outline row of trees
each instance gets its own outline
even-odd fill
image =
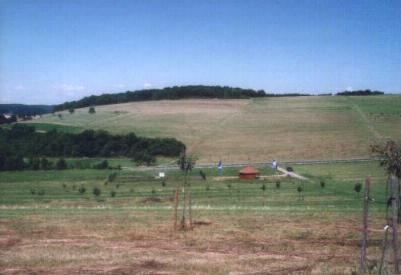
[[[181,142],[173,138],[149,138],[139,137],[132,133],[124,135],[113,135],[105,131],[86,130],[78,134],[59,132],[54,130],[44,133],[35,132],[35,128],[30,126],[17,124],[10,129],[4,129],[0,128],[0,170],[12,170],[13,165],[5,166],[5,163],[14,162],[19,162],[22,158],[42,157],[128,157],[140,163],[143,163],[148,165],[154,163],[156,156],[176,157],[185,151],[185,145]]]
[[[21,117],[39,115],[49,113],[53,110],[54,105],[35,105],[13,104],[0,104],[0,114],[13,114]]]
[[[384,92],[378,91],[372,91],[369,89],[367,89],[365,90],[346,91],[337,93],[337,95],[342,96],[359,96],[376,95],[380,95],[384,94]]]
[[[312,94],[298,93],[283,93],[279,94],[267,93],[263,90],[244,89],[225,86],[215,86],[191,85],[189,86],[177,86],[160,89],[150,89],[134,91],[129,91],[122,93],[114,93],[104,94],[97,96],[93,95],[77,101],[66,102],[54,107],[54,111],[59,111],[68,109],[88,107],[91,106],[113,104],[137,101],[162,100],[165,99],[171,100],[193,98],[209,98],[232,99],[236,99],[258,97],[281,97],[304,96],[309,96]],[[337,95],[378,95],[384,92],[367,90],[358,90],[354,91],[337,92]]]
[[[124,93],[103,94],[98,96],[93,95],[77,101],[66,102],[55,106],[54,111],[58,111],[73,108],[79,108],[98,105],[112,104],[136,101],[143,101],[168,99],[172,100],[176,99],[195,98],[222,98],[226,99],[235,98],[240,98],[261,97],[266,95],[263,90],[256,91],[251,89],[246,89],[217,86],[207,86],[199,85],[197,86],[177,86],[160,89],[152,89],[133,91],[128,91]]]

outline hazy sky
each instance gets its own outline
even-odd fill
[[[0,0],[0,103],[38,103],[51,104],[80,98],[85,95],[188,84],[225,85],[257,89],[273,92],[335,92],[347,89],[375,89],[391,92],[401,92],[401,1],[369,0],[357,1],[346,0],[286,1],[253,0],[235,1],[199,1],[143,0],[137,1],[45,0]]]

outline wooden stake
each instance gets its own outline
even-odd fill
[[[189,229],[192,229],[192,223],[193,225],[192,218],[192,192],[191,183],[189,183],[189,192],[188,196],[189,204],[188,202],[189,212]]]
[[[392,224],[390,223],[389,214],[389,207],[387,204],[386,209],[386,218],[385,216],[386,224],[384,238],[382,248],[382,252],[379,269],[379,274],[383,274],[385,266],[385,261],[388,243],[389,224]],[[386,182],[386,189],[385,194],[386,202],[389,198],[389,188],[391,191],[391,181],[390,177],[389,177]]]
[[[370,177],[367,177],[365,181],[365,185],[363,213],[363,223],[362,236],[361,253],[360,266],[361,270],[361,274],[365,274],[366,268],[366,248],[368,236],[368,207],[369,201],[370,181]]]
[[[392,184],[392,216],[392,238],[393,236],[392,242],[393,248],[394,266],[394,270],[395,274],[400,274],[399,265],[399,254],[398,233],[398,207],[399,201],[398,184],[394,176],[391,180]]]
[[[174,230],[177,230],[177,225],[178,213],[179,197],[179,192],[180,188],[179,184],[177,184],[175,194],[175,198],[174,215]]]

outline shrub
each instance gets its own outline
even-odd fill
[[[359,194],[362,188],[362,184],[360,183],[356,183],[354,187],[354,191]]]
[[[156,192],[157,191],[153,188],[151,191],[152,194],[155,194]]]
[[[86,188],[84,186],[80,186],[80,188],[78,190],[80,194],[84,194],[86,192]]]
[[[31,188],[30,192],[33,196],[34,195],[36,194],[36,190],[32,189]]]
[[[46,192],[42,189],[38,191],[38,195],[43,196],[45,193]]]
[[[116,178],[117,177],[117,173],[113,172],[115,173],[112,173],[108,175],[108,179],[106,179],[110,182],[113,182]]]
[[[266,190],[266,185],[264,184],[261,186],[261,190],[264,191]]]
[[[202,179],[205,180],[206,180],[206,174],[201,170],[200,169],[199,173]]]
[[[97,187],[94,187],[93,190],[93,194],[97,197],[101,195],[101,189]]]
[[[162,181],[162,186],[165,187],[166,186],[166,182],[164,178]]]
[[[70,114],[73,114],[75,111],[75,109],[73,108],[69,108],[68,110]]]
[[[48,170],[52,168],[52,164],[51,162],[46,159],[48,158],[42,158],[40,161],[40,165],[41,169],[46,170]]]
[[[279,189],[280,189],[281,185],[281,182],[280,181],[276,181],[276,188]]]
[[[96,112],[95,107],[91,106],[93,107],[90,107],[88,112],[91,114],[97,113]]]
[[[34,170],[38,170],[40,167],[40,159],[36,158],[31,158],[29,161],[29,167]]]
[[[325,181],[321,180],[323,181],[320,181],[320,185],[323,189],[325,186]]]
[[[56,169],[58,170],[62,170],[67,169],[67,162],[62,158],[60,158],[56,163]]]
[[[303,187],[302,186],[298,186],[297,189],[297,190],[299,193],[303,192]]]
[[[116,195],[116,190],[115,192],[114,190],[110,192],[111,197],[115,197]]]
[[[206,186],[206,191],[209,191],[210,189],[209,185]]]
[[[62,185],[63,190],[64,189],[68,188],[67,187],[67,186],[64,182]]]
[[[99,163],[94,165],[93,168],[96,169],[108,169],[109,167],[108,161],[107,160],[103,160],[103,161]]]

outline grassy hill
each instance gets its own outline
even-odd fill
[[[174,137],[184,142],[190,151],[200,157],[199,162],[216,162],[221,159],[225,162],[250,161],[317,159],[329,159],[367,157],[371,154],[369,147],[372,143],[389,138],[398,139],[401,134],[401,96],[395,95],[364,97],[344,96],[296,97],[240,99],[236,100],[196,99],[169,101],[169,100],[127,103],[101,106],[96,106],[96,114],[88,114],[88,108],[77,109],[72,115],[66,111],[60,112],[62,117],[49,114],[31,123],[51,124],[84,129],[90,128],[108,130],[115,133],[125,133],[133,131],[137,134],[152,137]]]

